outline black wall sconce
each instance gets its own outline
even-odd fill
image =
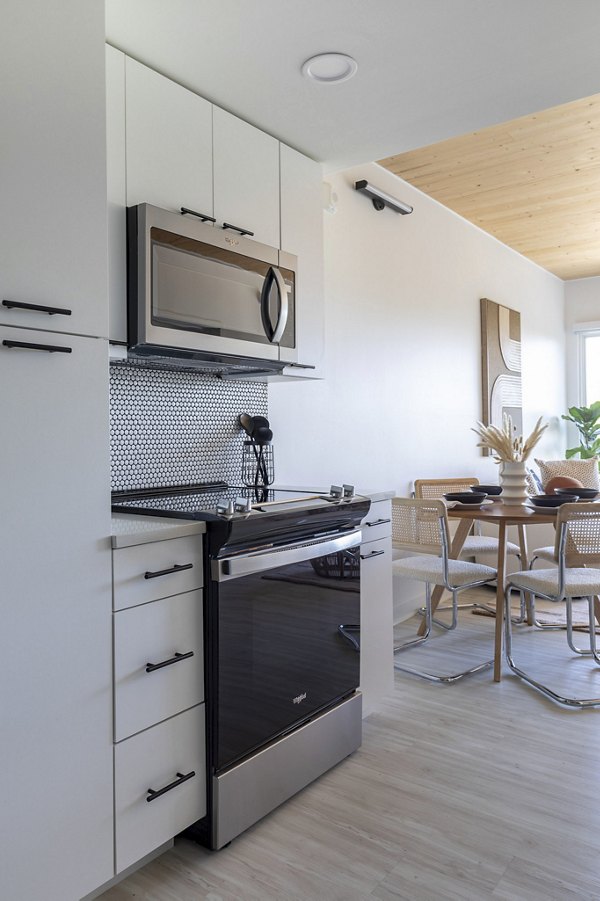
[[[365,180],[360,180],[355,183],[355,189],[365,194],[371,198],[374,208],[378,211],[383,210],[386,206],[398,213],[404,215],[409,214],[413,212],[413,207],[400,201],[383,191],[373,186]]]

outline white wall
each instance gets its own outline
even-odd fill
[[[524,429],[528,431],[540,414],[553,423],[538,448],[540,457],[562,457],[566,441],[560,415],[565,409],[564,283],[375,164],[370,163],[328,178],[338,197],[336,214],[325,214],[326,378],[322,381],[274,384],[270,386],[270,417],[275,436],[277,475],[279,483],[314,485],[349,482],[358,486],[390,488],[406,495],[414,478],[473,474],[487,481],[498,478],[495,464],[479,454],[471,428],[481,415],[480,298],[486,297],[522,312]],[[412,216],[400,216],[387,209],[376,213],[367,197],[353,190],[354,181],[363,177],[415,207]]]
[[[583,401],[580,392],[578,365],[577,335],[573,328],[579,323],[592,322],[600,322],[600,277],[583,278],[565,282],[565,320],[567,363],[567,400],[569,406],[579,406]],[[572,436],[577,444],[577,431],[573,428]]]

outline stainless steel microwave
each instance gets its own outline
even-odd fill
[[[242,368],[253,361],[258,369],[280,371],[285,364],[297,362],[296,321],[296,257],[232,232],[185,215],[163,210],[148,204],[128,208],[128,346],[134,356],[170,358],[201,366],[206,361],[239,361]]]

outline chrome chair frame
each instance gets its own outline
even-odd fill
[[[534,616],[534,623],[540,630],[566,630],[567,642],[572,651],[579,655],[592,656],[600,667],[600,654],[597,649],[594,597],[600,590],[600,577],[598,581],[598,592],[585,596],[588,602],[589,634],[590,646],[589,650],[576,646],[573,638],[572,595],[569,594],[567,561],[584,562],[588,557],[588,563],[600,564],[600,546],[588,553],[576,549],[569,554],[568,549],[569,537],[569,523],[573,521],[570,514],[589,515],[600,521],[600,504],[564,504],[558,514],[558,529],[555,550],[555,555],[558,566],[557,573],[557,589],[555,595],[537,589],[533,593],[529,585],[526,590],[530,593],[532,609],[534,613],[535,596],[554,602],[565,601],[566,613],[566,626],[549,626],[537,623]],[[582,698],[568,697],[555,691],[545,684],[536,679],[516,664],[513,656],[512,625],[510,617],[510,592],[515,587],[523,594],[523,588],[518,584],[520,575],[525,575],[533,570],[531,565],[526,573],[512,573],[507,583],[504,597],[505,607],[505,656],[509,668],[524,681],[552,700],[563,705],[580,709],[600,706],[600,698]]]
[[[424,643],[430,638],[434,621],[431,606],[431,584],[440,584],[452,594],[452,619],[451,628],[455,628],[458,618],[457,614],[458,608],[457,597],[460,592],[487,584],[496,577],[496,571],[491,567],[487,567],[491,574],[485,579],[475,579],[471,582],[455,585],[451,584],[449,574],[449,554],[448,525],[444,503],[438,500],[424,501],[394,498],[392,503],[425,508],[437,507],[439,511],[438,523],[441,557],[441,581],[425,580],[425,627],[424,634],[408,640],[399,645],[394,646],[394,655],[414,648]],[[494,662],[493,658],[457,673],[447,674],[437,674],[407,666],[395,661],[394,668],[433,682],[448,684],[455,682],[464,677],[490,668]],[[394,565],[396,569],[402,570],[402,560],[397,560]],[[467,564],[465,565],[480,568],[478,564]],[[415,575],[407,575],[408,578],[415,578]],[[420,554],[424,557],[432,555]]]

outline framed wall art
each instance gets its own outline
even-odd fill
[[[481,308],[482,399],[482,423],[502,427],[504,413],[511,416],[515,435],[522,435],[521,333],[520,313],[486,298],[480,300]],[[490,451],[482,448],[483,455],[489,455]]]

